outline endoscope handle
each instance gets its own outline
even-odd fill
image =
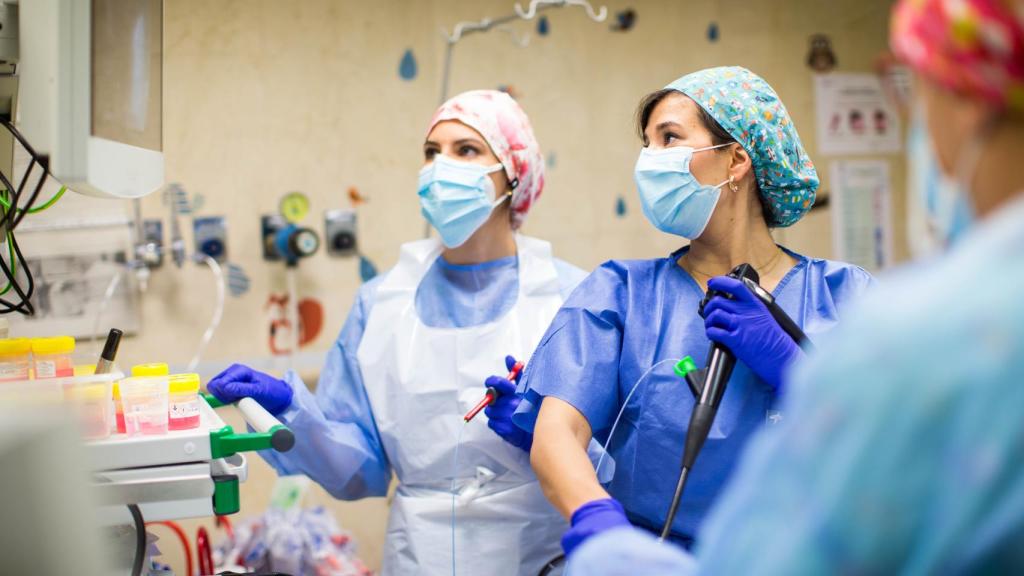
[[[814,348],[806,335],[802,330],[776,302],[772,294],[768,292],[755,281],[745,278],[742,281],[749,291],[753,294],[764,304],[771,314],[773,318],[783,330],[788,335],[801,347],[807,349]]]

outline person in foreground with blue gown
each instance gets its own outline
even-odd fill
[[[793,375],[785,423],[754,438],[732,482],[707,521],[694,556],[631,528],[612,529],[588,541],[570,558],[568,573],[592,576],[711,574],[715,575],[894,574],[1018,574],[1024,572],[1024,294],[1024,172],[1019,165],[1024,144],[1024,0],[902,0],[894,8],[890,38],[895,54],[914,71],[916,108],[909,138],[911,213],[925,216],[908,223],[946,251],[888,277]]]
[[[588,537],[615,526],[632,524],[653,531],[660,530],[675,487],[693,398],[686,384],[674,374],[672,364],[687,355],[703,367],[711,339],[729,346],[739,359],[712,429],[689,480],[683,504],[672,526],[672,539],[689,546],[706,513],[733,472],[739,454],[755,431],[788,416],[779,412],[779,400],[785,393],[787,367],[804,354],[759,302],[753,302],[742,283],[722,276],[741,263],[750,263],[758,271],[761,284],[814,342],[845,318],[848,306],[874,282],[870,275],[857,266],[800,255],[775,244],[769,229],[794,225],[813,205],[818,176],[778,95],[762,78],[739,66],[697,71],[642,99],[636,122],[644,144],[634,171],[644,214],[659,230],[692,240],[689,245],[657,260],[608,261],[586,278],[559,311],[526,369],[522,383],[524,395],[513,422],[536,434],[530,459],[551,502],[573,525],[561,541],[567,554]],[[608,488],[601,486],[585,450],[592,438],[604,443],[628,393],[639,382],[608,449],[617,470]],[[698,305],[709,287],[736,297],[715,297],[708,306],[706,320],[698,314]]]
[[[441,106],[429,126],[418,190],[422,212],[441,237],[405,244],[396,267],[362,286],[338,339],[329,352],[314,395],[292,371],[281,380],[236,364],[209,382],[208,390],[224,402],[252,396],[294,431],[297,443],[289,453],[260,452],[279,474],[306,474],[337,498],[349,500],[385,495],[393,472],[399,481],[390,513],[383,558],[383,575],[471,573],[485,562],[491,575],[533,575],[560,551],[557,541],[566,524],[544,497],[528,461],[529,435],[510,424],[514,394],[487,408],[490,429],[478,420],[463,429],[462,415],[484,395],[483,378],[505,369],[505,354],[524,359],[533,350],[558,307],[585,274],[552,256],[550,244],[515,233],[544,186],[544,161],[525,113],[508,94],[482,89],[461,94]],[[453,525],[453,486],[458,495],[458,521]],[[461,437],[456,471],[454,455]]]

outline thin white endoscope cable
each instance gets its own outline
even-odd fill
[[[677,363],[680,360],[670,359],[665,359],[654,364],[637,380],[626,397],[609,433],[606,441],[602,447],[602,453],[595,468],[595,474],[600,478],[599,473],[605,457],[608,453],[608,449],[621,418],[632,396],[637,389],[640,383],[656,368],[660,365],[669,362]]]
[[[456,576],[456,533],[455,529],[456,515],[456,499],[457,495],[456,488],[456,483],[459,449],[461,445],[463,433],[469,422],[464,420],[462,426],[460,427],[456,446],[453,461],[453,472],[450,491],[452,497],[451,520],[451,540],[452,562],[452,576]]]

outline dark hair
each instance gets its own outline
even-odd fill
[[[642,97],[635,114],[635,123],[637,132],[642,142],[646,145],[645,131],[655,107],[670,94],[677,93],[686,95],[676,89],[664,88]],[[698,104],[698,117],[702,125],[711,135],[712,145],[716,146],[731,143],[738,143],[734,137],[720,125],[714,117]],[[762,210],[762,214],[766,221],[772,226],[769,218],[770,210],[766,199],[760,191],[760,187],[755,180],[755,188]]]
[[[669,95],[675,93],[684,94],[680,91],[670,88],[665,88],[649,94],[642,99],[637,108],[635,116],[636,129],[640,139],[646,143],[645,136],[645,131],[655,107]],[[702,125],[711,135],[713,145],[718,145],[736,142],[735,138],[727,131],[702,107],[698,105],[698,116]]]

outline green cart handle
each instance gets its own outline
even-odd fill
[[[270,449],[285,453],[294,446],[295,440],[293,432],[251,398],[243,398],[236,404],[248,424],[255,432],[237,434],[229,425],[211,432],[211,453],[214,458],[220,458],[241,452]],[[213,409],[225,405],[209,393],[204,393],[203,397]]]

